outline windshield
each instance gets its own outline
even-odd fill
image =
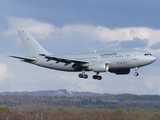
[[[149,53],[145,53],[144,56],[151,56],[153,55]]]

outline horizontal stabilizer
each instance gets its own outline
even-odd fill
[[[8,56],[11,57],[16,58],[21,60],[21,61],[30,63],[37,62],[37,59],[35,58],[27,58],[16,56]]]

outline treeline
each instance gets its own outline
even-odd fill
[[[0,107],[0,120],[159,120],[160,118],[160,110],[133,110],[129,109],[125,110],[121,108],[119,108],[115,110],[109,110],[91,109],[85,109],[81,110],[73,109],[64,109],[62,108],[55,110],[36,109],[32,110],[18,110],[20,111],[15,110],[11,110],[7,107]]]
[[[115,109],[120,108],[129,109],[127,108],[134,109],[159,109],[160,107],[160,96],[156,95],[140,95],[142,96],[127,94],[114,95],[110,95],[106,94],[108,95],[103,95],[89,96],[85,95],[75,96],[77,95],[72,96],[68,95],[69,96],[64,95],[48,96],[42,96],[22,95],[0,95],[0,105],[3,106],[7,106],[13,109],[16,108],[26,108],[24,109],[31,108],[46,108],[51,109],[53,110],[61,107],[66,108],[91,108],[110,109]]]

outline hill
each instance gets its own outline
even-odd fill
[[[160,96],[158,95],[143,95],[123,94],[116,94],[118,95],[110,94],[106,93],[102,94],[87,92],[74,92],[68,91],[64,89],[59,89],[61,90],[44,91],[24,92],[6,92],[0,93],[0,105],[3,106],[7,106],[14,109],[15,108],[21,108],[25,109],[30,108],[45,108],[49,109],[66,108],[79,108],[77,109],[85,108],[89,109],[91,108],[110,109],[124,108],[125,109],[156,109],[160,108]]]

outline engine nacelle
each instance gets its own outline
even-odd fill
[[[96,64],[91,64],[93,65],[89,66],[89,70],[93,70],[95,72],[105,72],[109,70],[109,66],[105,63],[94,63]]]
[[[109,70],[109,72],[114,73],[118,75],[130,74],[128,73],[130,73],[130,69],[111,69],[113,70]]]

